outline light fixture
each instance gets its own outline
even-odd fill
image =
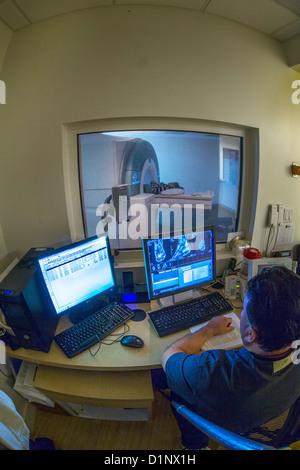
[[[298,163],[294,162],[293,162],[291,166],[292,172],[292,176],[296,178],[297,177],[300,175],[300,167]]]

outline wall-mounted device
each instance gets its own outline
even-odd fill
[[[268,226],[277,226],[278,220],[278,213],[277,204],[271,204],[269,205],[268,218]]]
[[[276,227],[278,224],[281,225],[284,223],[290,223],[293,221],[294,209],[292,208],[285,208],[283,204],[270,204],[268,210],[268,217],[267,224],[270,228],[271,226]]]
[[[267,224],[269,228],[269,234],[266,248],[265,253],[266,256],[273,256],[273,252],[280,252],[283,250],[290,250],[293,242],[295,229],[295,224],[293,221],[294,213],[294,209],[289,207],[284,207],[284,204],[281,203],[277,204],[270,204],[268,208],[268,217]]]
[[[294,162],[293,162],[291,166],[292,174],[293,177],[297,178],[300,174],[300,165],[298,163]]]
[[[278,224],[282,224],[284,219],[284,208],[283,204],[278,204]]]

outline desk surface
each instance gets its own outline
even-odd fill
[[[187,334],[189,330],[187,330],[161,338],[157,334],[151,324],[147,315],[145,319],[139,322],[127,321],[130,329],[126,334],[136,335],[142,338],[144,342],[144,347],[137,349],[123,346],[118,342],[110,345],[102,344],[100,349],[95,356],[92,356],[88,350],[71,359],[67,358],[53,340],[49,353],[47,353],[21,348],[14,351],[7,347],[6,352],[8,356],[21,359],[25,361],[55,367],[74,369],[81,369],[97,371],[111,371],[140,370],[151,369],[161,367],[161,355],[168,346],[178,339]],[[131,309],[141,308],[146,311],[153,310],[159,308],[156,302],[144,304],[127,304]],[[62,331],[72,325],[67,316],[63,316],[60,320],[57,331],[58,332]],[[92,354],[96,352],[99,345],[95,345],[91,350]],[[124,332],[124,327],[122,326],[113,333]],[[233,304],[237,306],[241,305],[241,301],[237,300]],[[239,315],[240,309],[235,312]]]

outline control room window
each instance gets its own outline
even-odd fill
[[[243,138],[239,136],[200,132],[161,130],[144,130],[142,131],[96,132],[78,135],[78,152],[82,210],[85,232],[86,237],[95,235],[99,217],[96,212],[98,206],[106,201],[113,203],[113,194],[121,194],[121,187],[134,185],[134,194],[146,193],[159,195],[170,203],[170,200],[180,204],[189,203],[204,203],[204,225],[214,225],[217,244],[226,242],[228,233],[236,231],[238,227],[240,197],[241,193],[242,154]]]

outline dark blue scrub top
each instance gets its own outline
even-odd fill
[[[266,422],[282,413],[292,405],[300,394],[300,365],[293,364],[291,351],[285,357],[275,360],[253,354],[243,347],[242,349],[229,351],[223,350],[210,350],[197,355],[189,355],[182,353],[176,353],[168,359],[166,366],[166,374],[169,388],[174,392],[196,408],[199,415],[234,432],[239,433],[249,431],[257,426]]]

